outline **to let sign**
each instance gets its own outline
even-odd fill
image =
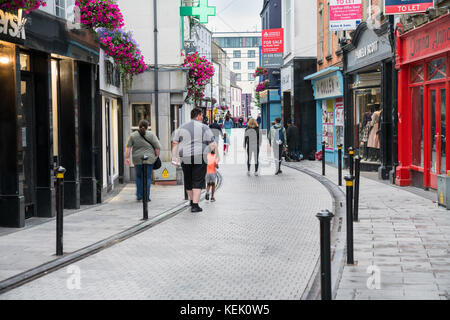
[[[329,4],[330,16],[330,30],[333,31],[351,30],[356,29],[361,21],[362,17],[362,0],[330,0]]]
[[[262,31],[262,53],[264,54],[275,53],[283,53],[284,49],[284,35],[282,27],[281,29],[267,29]]]
[[[385,15],[404,14],[414,13],[421,12],[425,12],[428,8],[433,7],[433,0],[385,0],[384,13]]]

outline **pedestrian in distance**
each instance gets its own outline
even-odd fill
[[[290,159],[296,161],[300,160],[299,153],[299,131],[297,127],[291,122],[293,121],[289,119],[287,123],[288,127],[286,131],[287,144],[288,150],[288,155]]]
[[[219,167],[219,159],[216,157],[214,149],[208,155],[207,167],[206,184],[207,184],[206,191],[206,197],[205,195],[206,200],[210,200],[210,198],[212,203],[216,201],[214,195],[216,187],[217,177],[217,171],[216,171]],[[211,188],[211,197],[209,193]]]
[[[231,135],[231,130],[234,126],[234,123],[229,114],[227,114],[225,118],[225,120],[223,126],[224,127],[226,132],[229,138]]]
[[[222,136],[223,138],[223,132],[221,127],[218,123],[217,119],[214,119],[214,122],[211,124],[209,126],[213,133],[215,138],[216,143],[218,144],[219,142],[219,137]]]
[[[282,173],[281,168],[280,170],[282,159],[282,155],[283,151],[286,151],[286,142],[287,140],[286,135],[286,131],[281,123],[281,118],[276,118],[275,123],[270,129],[268,138],[269,140],[269,144],[272,148],[274,155],[275,167],[276,165],[275,175]]]
[[[230,138],[227,133],[224,133],[223,140],[224,138],[224,154],[227,154],[229,150],[230,142]]]
[[[141,120],[139,123],[139,129],[131,134],[126,147],[125,163],[128,167],[130,164],[130,152],[132,155],[132,159],[134,164],[136,177],[136,196],[138,201],[143,200],[143,162],[142,158],[146,155],[149,157],[147,165],[148,165],[147,178],[148,201],[150,201],[150,191],[153,166],[160,155],[161,144],[155,134],[148,130],[149,124],[148,120]]]
[[[252,118],[249,120],[244,136],[244,148],[247,152],[247,175],[250,176],[251,162],[252,158],[254,160],[255,168],[255,176],[258,176],[259,158],[260,147],[262,143],[261,131],[256,120]]]
[[[199,212],[203,211],[198,204],[200,200],[201,192],[205,187],[205,181],[207,170],[207,155],[212,149],[217,155],[217,144],[214,140],[214,135],[209,127],[203,124],[203,114],[201,108],[196,108],[191,111],[191,121],[184,124],[176,131],[172,140],[172,163],[179,163],[178,159],[180,159],[184,177],[184,183],[186,191],[190,200],[191,208],[191,212]]]

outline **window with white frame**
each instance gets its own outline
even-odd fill
[[[66,0],[55,0],[55,12],[56,16],[63,18],[66,18]]]

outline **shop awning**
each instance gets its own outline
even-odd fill
[[[342,70],[338,67],[329,67],[313,74],[309,75],[304,78],[304,80],[311,80],[320,78],[332,73]]]

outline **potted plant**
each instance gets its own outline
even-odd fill
[[[26,14],[27,14],[31,11],[39,9],[42,5],[42,7],[46,6],[46,0],[0,0],[0,9],[2,9],[12,11],[16,11],[20,9],[24,9]]]
[[[123,16],[118,6],[111,0],[76,0],[75,5],[79,8],[80,12],[80,23],[87,27],[92,29],[103,28],[111,30],[116,30],[122,28],[124,25]]]

